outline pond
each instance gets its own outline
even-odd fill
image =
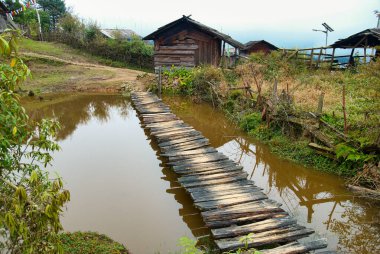
[[[209,234],[197,210],[193,208],[191,199],[177,183],[175,174],[168,168],[162,167],[155,142],[151,141],[142,128],[130,101],[118,95],[59,94],[46,96],[43,100],[27,98],[22,102],[33,119],[56,117],[61,123],[61,130],[57,138],[62,150],[55,153],[53,166],[50,170],[58,172],[64,179],[66,186],[71,192],[71,199],[61,221],[66,231],[95,231],[106,234],[115,240],[124,244],[134,253],[173,253],[179,250],[177,244],[179,237],[186,236],[196,238]],[[243,165],[249,176],[271,198],[283,204],[283,208],[296,218],[300,224],[314,229],[317,233],[311,237],[323,237],[328,239],[329,250],[338,250],[343,253],[375,253],[379,251],[380,237],[379,207],[368,201],[355,198],[343,187],[344,181],[335,176],[319,172],[279,158],[269,152],[268,148],[243,133],[224,117],[222,113],[205,104],[195,104],[187,100],[169,97],[164,99],[172,108],[173,112],[195,128],[203,133],[218,150]]]

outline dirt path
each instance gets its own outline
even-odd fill
[[[147,73],[140,71],[124,68],[118,68],[86,62],[70,61],[53,56],[29,52],[20,53],[24,56],[40,59],[49,60],[62,63],[70,67],[60,67],[65,71],[64,76],[67,77],[66,82],[56,82],[57,84],[49,87],[48,92],[74,91],[108,92],[118,92],[125,84],[131,87],[135,90],[144,90],[142,83],[138,80],[138,76],[141,76]],[[45,73],[50,71],[54,72],[54,67],[46,68]]]

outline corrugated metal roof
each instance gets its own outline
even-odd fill
[[[133,30],[129,29],[100,29],[101,33],[107,37],[113,39],[115,39],[115,36],[118,32],[120,35],[122,40],[123,39],[129,39],[133,36],[135,36],[142,37],[136,34]]]
[[[380,44],[380,28],[374,28],[370,29],[367,29],[343,39],[341,39],[332,44],[331,47],[336,48],[351,48],[355,47],[359,48],[367,46],[368,47],[372,47],[379,46]]]
[[[158,35],[172,28],[181,23],[187,22],[193,25],[198,28],[198,29],[215,37],[226,42],[232,46],[241,49],[245,48],[243,44],[235,40],[231,37],[201,23],[192,19],[188,16],[183,16],[183,17],[168,24],[159,28],[154,32],[148,35],[143,38],[145,40],[152,40],[156,39]]]

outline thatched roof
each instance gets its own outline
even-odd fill
[[[336,48],[358,48],[371,47],[380,46],[380,28],[373,28],[371,29],[367,29],[365,30],[350,36],[344,39],[341,39],[332,44],[331,47]]]
[[[205,33],[224,41],[232,46],[241,49],[245,48],[243,44],[235,40],[229,36],[218,31],[201,23],[190,18],[190,16],[183,16],[183,17],[168,24],[159,28],[154,32],[150,34],[143,38],[145,40],[154,40],[159,37],[159,35],[178,25],[185,23],[193,25],[196,28]]]
[[[114,35],[119,34],[121,38],[119,39],[129,39],[133,37],[134,36],[141,37],[138,35],[133,30],[129,29],[100,29],[100,32],[105,36],[108,38],[115,39],[116,36]]]
[[[264,40],[260,40],[256,41],[250,41],[245,44],[245,48],[242,50],[247,50],[251,48],[260,43],[266,44],[271,50],[276,50],[279,48],[274,45]]]

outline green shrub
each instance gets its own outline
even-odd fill
[[[127,254],[128,252],[126,248],[121,244],[114,241],[108,237],[104,235],[93,232],[76,232],[72,233],[63,233],[59,235],[62,245],[64,253],[71,254]]]
[[[253,130],[255,130],[260,127],[261,121],[261,117],[260,113],[256,112],[254,112],[243,117],[240,122],[239,124],[242,129],[248,132],[250,132]]]

